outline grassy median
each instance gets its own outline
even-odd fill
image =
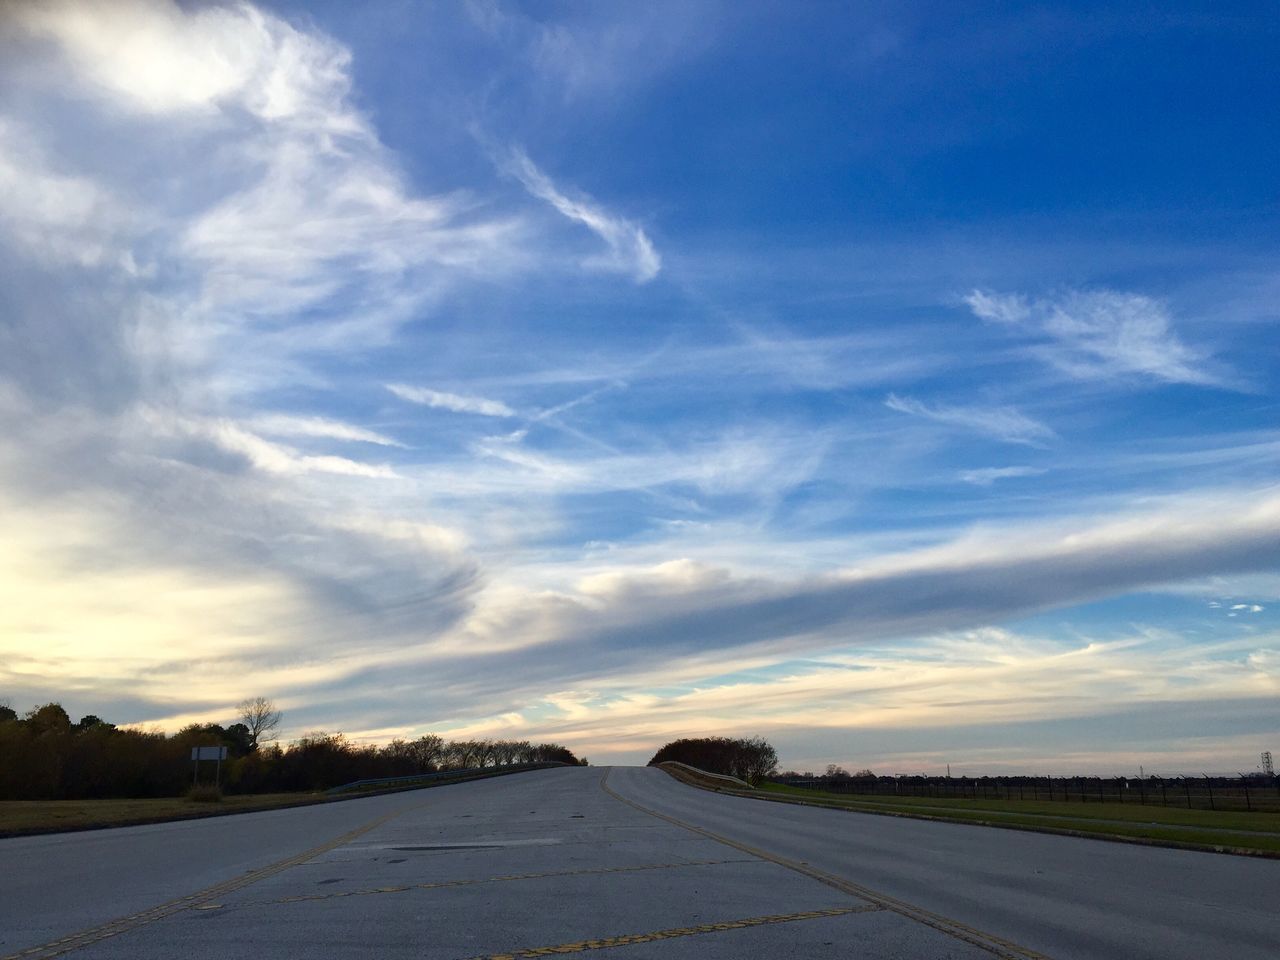
[[[1196,810],[1133,804],[943,798],[853,796],[769,783],[760,785],[759,793],[781,799],[792,798],[852,810],[1019,828],[1086,834],[1101,838],[1150,840],[1159,842],[1280,854],[1280,813]]]

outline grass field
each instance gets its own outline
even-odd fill
[[[759,792],[781,798],[788,797],[854,810],[936,818],[950,821],[1087,833],[1104,838],[1131,838],[1280,854],[1280,813],[1191,810],[1167,807],[1109,803],[1088,804],[1040,801],[940,798],[850,796],[770,783],[762,785]]]
[[[218,802],[196,802],[185,797],[145,799],[54,800],[34,801],[0,801],[0,836],[119,826],[205,817],[345,800],[361,796],[411,789],[427,789],[465,781],[507,775],[520,770],[458,771],[456,776],[425,777],[419,782],[412,782],[411,777],[402,783],[372,782],[338,795],[321,792],[302,792],[252,795],[226,795]]]
[[[300,793],[227,796],[219,803],[199,803],[182,798],[21,801],[0,801],[0,834],[70,830],[107,826],[114,826],[242,812],[324,801],[324,794]]]

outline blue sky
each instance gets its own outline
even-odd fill
[[[243,696],[270,695],[285,709],[289,737],[322,727],[373,742],[425,732],[560,740],[596,761],[642,762],[664,740],[698,733],[765,734],[794,768],[838,762],[893,772],[1248,771],[1280,731],[1280,513],[1277,354],[1275,22],[1264,5],[895,5],[380,3],[191,4],[122,0],[8,4],[0,20],[0,502],[0,696],[20,708],[55,698],[76,712],[161,728],[228,716]]]

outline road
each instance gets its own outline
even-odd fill
[[[760,802],[706,793],[646,768],[565,768],[323,806],[112,830],[0,840],[0,960],[70,956],[79,960],[411,957],[420,960],[603,953],[620,958],[866,957],[973,958],[1273,958],[1280,954],[1275,907],[1280,898],[1280,861],[1241,858]]]

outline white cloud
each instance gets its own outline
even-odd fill
[[[982,468],[961,472],[960,479],[965,482],[981,486],[990,486],[994,481],[1002,479],[1043,475],[1046,471],[1044,469],[1027,466],[1011,466],[1007,467]]]
[[[38,148],[31,133],[0,117],[0,226],[13,235],[13,249],[24,256],[46,262],[63,262],[85,267],[107,266],[132,274],[137,268],[123,237],[140,231],[136,216],[131,218],[118,200],[91,178],[54,172],[49,161]]]
[[[263,120],[303,122],[334,133],[360,133],[365,125],[352,109],[333,110],[347,93],[349,52],[323,35],[304,33],[248,4],[214,5],[185,10],[169,0],[135,0],[107,5],[64,0],[33,0],[15,5],[16,22],[35,35],[56,40],[78,68],[86,89],[96,94],[110,94],[121,105],[150,113],[198,112],[211,113],[231,107],[242,107]]]
[[[385,388],[398,397],[410,402],[434,408],[456,412],[503,418],[517,416],[516,411],[500,401],[461,395],[419,387],[399,384],[387,384]]]
[[[1056,436],[1053,430],[1046,425],[1029,417],[1011,406],[963,406],[929,405],[916,399],[890,394],[884,402],[887,407],[898,412],[918,416],[951,426],[955,426],[990,436],[1006,442],[1037,445]]]
[[[1031,315],[1031,309],[1026,297],[1016,294],[998,294],[974,289],[965,299],[976,316],[987,321],[1012,324],[1024,321]]]
[[[130,245],[145,240],[149,271],[169,280],[153,314],[164,320],[141,341],[150,346],[163,337],[171,355],[206,367],[205,384],[227,393],[278,387],[282,378],[306,380],[305,356],[379,346],[458,279],[509,272],[530,260],[518,217],[484,211],[456,194],[418,195],[350,98],[350,53],[322,33],[305,31],[248,4],[181,7],[167,0],[125,0],[109,4],[21,2],[12,21],[25,33],[51,42],[62,57],[44,57],[29,84],[46,95],[23,128],[8,120],[0,131],[0,202],[23,247],[36,246],[90,264],[118,265],[122,274],[139,274]],[[121,142],[135,139],[146,163],[105,168],[99,181],[72,170],[52,174],[35,144],[10,151],[4,141],[34,131],[50,142],[80,143],[80,132],[66,129],[62,101],[88,96],[108,104],[100,119]],[[99,166],[87,149],[76,157],[84,167]]]
[[[638,284],[654,279],[661,267],[661,259],[648,237],[639,226],[625,219],[609,214],[589,198],[572,199],[558,189],[551,179],[537,167],[523,150],[514,147],[502,164],[504,169],[519,180],[532,195],[547,202],[565,217],[585,226],[604,240],[610,250],[609,257],[589,259],[588,265],[632,274]]]
[[[1163,303],[1144,295],[1106,290],[1068,293],[1060,297],[1031,300],[1021,295],[974,290],[964,299],[975,315],[984,320],[1016,327],[1024,326],[1042,341],[1037,351],[1045,360],[1077,378],[1096,379],[1138,374],[1169,382],[1221,386],[1224,380],[1208,368],[1206,355],[1185,345],[1174,332],[1171,317]]]
[[[362,442],[385,446],[401,447],[405,445],[385,435],[340,421],[316,416],[303,416],[280,414],[263,414],[252,418],[247,425],[254,431],[275,436],[294,436],[335,439],[343,441]]]
[[[231,421],[222,419],[185,419],[163,414],[151,414],[147,419],[157,434],[190,435],[206,438],[223,449],[243,456],[256,468],[274,474],[324,473],[366,478],[391,479],[398,476],[390,466],[379,464],[369,464],[343,457],[328,455],[306,455],[289,446],[267,440]]]

